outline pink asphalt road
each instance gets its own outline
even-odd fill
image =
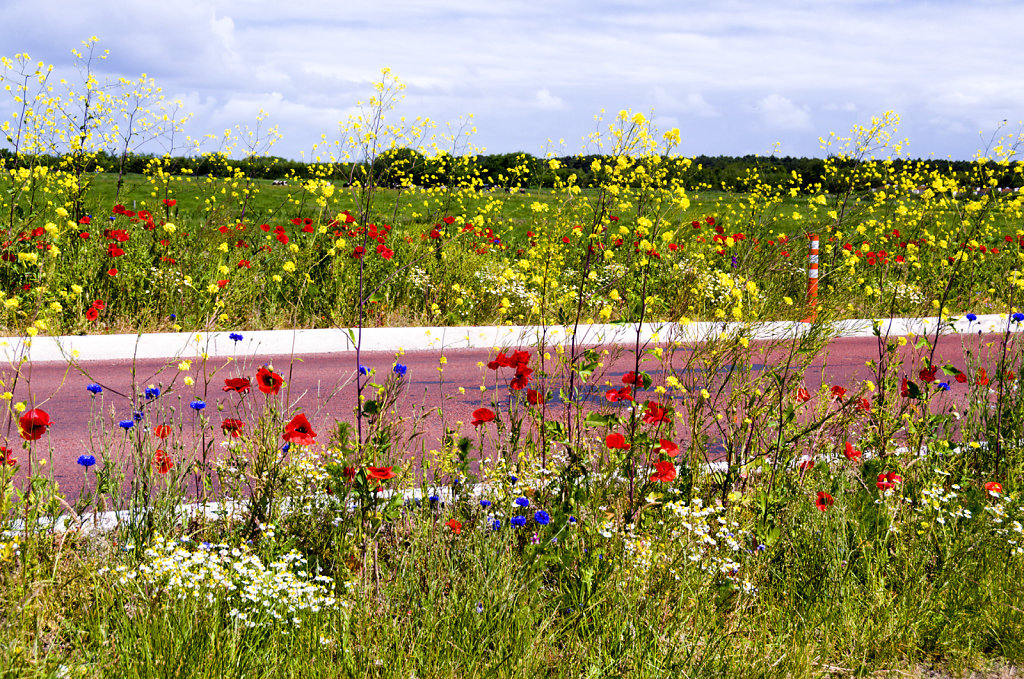
[[[207,403],[202,413],[213,422],[212,451],[224,439],[219,426],[223,418],[236,417],[251,424],[268,398],[255,389],[245,397],[222,391],[225,377],[254,376],[258,367],[268,362],[288,381],[280,402],[283,412],[303,411],[325,443],[336,420],[353,420],[355,357],[351,352],[302,357],[266,356],[243,363],[220,358],[194,362],[188,373],[180,372],[176,361],[150,360],[133,362],[125,360],[99,361],[82,364],[85,374],[55,363],[39,363],[29,366],[14,390],[15,400],[25,400],[46,411],[54,422],[47,433],[34,444],[33,457],[49,459],[48,467],[67,497],[77,497],[86,475],[76,461],[81,454],[99,455],[101,449],[124,451],[130,437],[146,435],[158,424],[171,423],[180,447],[195,434],[198,415],[188,404],[197,397]],[[396,414],[416,419],[422,436],[406,448],[397,440],[395,454],[415,461],[418,451],[437,447],[445,427],[456,427],[475,440],[471,423],[473,410],[482,406],[503,409],[508,404],[510,369],[495,373],[479,365],[493,359],[493,352],[471,349],[444,352],[447,360],[441,373],[438,352],[411,352],[397,360],[408,367],[406,390]],[[805,374],[805,386],[813,393],[822,383],[849,386],[872,376],[865,362],[878,354],[875,338],[834,339],[825,360],[820,357]],[[999,336],[943,336],[937,346],[936,363],[963,367],[965,347],[977,355],[987,342],[998,342]],[[634,368],[629,353],[608,362],[599,384],[583,399],[590,404],[606,406],[604,380],[621,387],[621,376]],[[376,371],[374,380],[382,383],[396,360],[393,353],[362,353],[362,364]],[[22,464],[30,456],[19,439],[17,423],[7,423],[3,436]],[[117,424],[133,417],[132,393],[144,416],[128,433]],[[160,387],[162,395],[148,401],[141,396],[146,386]],[[85,389],[89,383],[103,384],[104,394],[95,397]],[[756,372],[774,357],[761,356],[749,367]],[[659,369],[645,363],[644,368],[653,374],[659,384]],[[194,376],[195,386],[183,385],[185,374]],[[990,355],[984,362],[993,367],[996,358]],[[958,399],[956,383],[949,398]],[[24,466],[17,476],[23,479],[27,471]],[[557,394],[557,385],[550,383],[547,387]]]

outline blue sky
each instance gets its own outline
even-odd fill
[[[1017,46],[1024,21],[1024,2],[997,0],[950,2],[832,0],[615,2],[606,0],[529,2],[494,0],[379,0],[364,2],[211,0],[67,2],[4,2],[0,54],[24,52],[66,70],[71,63],[70,49],[94,34],[111,57],[100,66],[100,77],[148,75],[195,115],[188,130],[195,136],[253,122],[262,108],[285,137],[272,151],[277,155],[309,158],[312,145],[324,134],[332,140],[358,100],[366,99],[382,67],[388,67],[408,86],[398,114],[456,125],[472,114],[473,144],[489,152],[574,153],[585,149],[583,138],[595,129],[595,114],[629,108],[654,115],[659,129],[680,128],[683,154],[768,154],[821,155],[818,137],[846,132],[889,109],[902,116],[898,136],[908,138],[911,157],[972,158],[1006,119],[1005,132],[1018,132],[1024,115],[1024,57]]]

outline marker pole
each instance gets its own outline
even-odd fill
[[[808,276],[807,289],[807,305],[810,309],[810,315],[801,322],[812,322],[816,320],[817,314],[818,277],[819,255],[819,238],[817,233],[812,233],[808,235],[810,242],[810,246],[808,260],[808,267],[807,272]]]

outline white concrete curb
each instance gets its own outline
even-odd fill
[[[247,358],[256,356],[353,352],[355,333],[348,329],[300,329],[296,330],[239,331],[242,340],[232,341],[230,332],[166,333],[40,337],[0,337],[0,360],[10,363],[67,361],[73,358],[81,362],[107,360],[194,358],[198,356]],[[549,326],[546,330],[539,326],[481,326],[460,327],[367,328],[362,331],[361,350],[382,352],[413,351],[436,351],[478,348],[536,346],[543,334],[548,345],[564,343],[571,334],[571,327]],[[811,325],[792,321],[755,322],[745,323],[699,322],[686,324],[670,323],[645,323],[640,329],[641,341],[699,341],[725,333],[745,332],[750,339],[774,339],[797,336],[807,331]],[[577,332],[579,344],[621,343],[634,341],[637,330],[636,324],[579,325]],[[1024,324],[1010,321],[1005,314],[980,315],[973,323],[961,318],[943,328],[943,333],[1001,332],[1009,328],[1015,332],[1024,330]],[[891,335],[921,334],[934,331],[938,318],[899,318],[882,321],[882,332]],[[827,330],[837,337],[872,337],[873,320],[856,319],[833,323]]]

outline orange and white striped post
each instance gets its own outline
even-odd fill
[[[810,246],[808,258],[807,305],[810,309],[810,315],[806,318],[801,322],[812,322],[816,321],[817,311],[818,276],[819,256],[819,238],[817,233],[810,233],[808,236],[810,240]]]

